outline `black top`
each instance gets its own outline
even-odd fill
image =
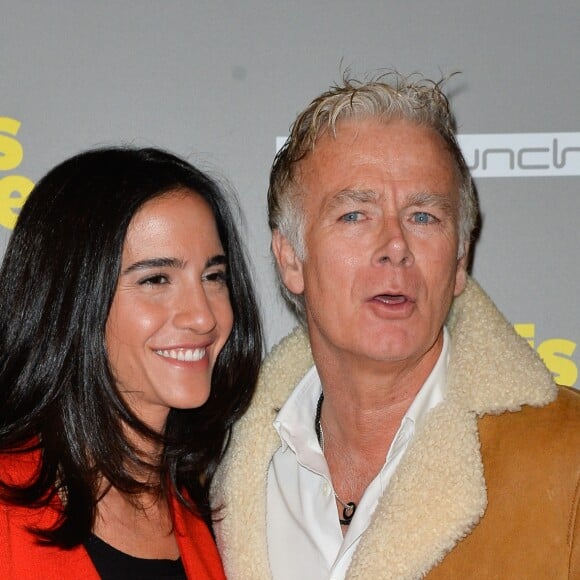
[[[159,579],[186,580],[186,574],[181,559],[174,560],[164,559],[145,559],[131,556],[114,548],[96,536],[92,534],[84,545],[97,571],[103,580],[152,580]]]

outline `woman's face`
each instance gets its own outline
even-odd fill
[[[129,226],[123,248],[120,274],[106,326],[106,344],[109,360],[120,392],[137,416],[152,428],[162,431],[170,408],[188,409],[202,406],[209,398],[212,372],[216,359],[232,329],[233,317],[226,280],[226,259],[217,231],[214,216],[208,204],[197,193],[176,191],[146,202],[134,216]]]

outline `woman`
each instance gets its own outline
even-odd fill
[[[222,578],[223,573],[212,536],[208,489],[235,420],[245,411],[253,392],[262,350],[261,330],[250,278],[235,225],[224,197],[215,182],[187,163],[160,150],[111,148],[83,153],[54,168],[37,184],[22,210],[5,255],[0,277],[0,578],[122,578],[169,577]]]

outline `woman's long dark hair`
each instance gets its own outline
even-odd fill
[[[48,504],[57,492],[64,498],[62,516],[54,528],[34,530],[40,540],[66,548],[83,543],[93,526],[101,478],[128,495],[152,490],[166,495],[169,486],[182,502],[210,522],[209,487],[218,462],[223,453],[233,424],[248,407],[253,392],[262,354],[262,335],[258,310],[243,249],[228,202],[215,181],[185,161],[158,149],[109,148],[89,151],[69,159],[49,172],[35,187],[22,210],[7,249],[0,273],[0,454],[18,454],[38,450],[41,458],[37,475],[25,486],[12,485],[11,479],[0,475],[0,499],[11,504],[40,507]],[[170,411],[164,434],[157,434],[137,419],[118,393],[106,353],[105,328],[119,273],[123,245],[130,220],[145,202],[176,189],[194,192],[206,200],[212,209],[227,260],[229,294],[234,316],[233,331],[215,362],[210,399],[201,408]],[[161,464],[153,465],[126,439],[127,427],[145,438],[162,444]],[[134,479],[135,467],[157,470],[161,484],[155,488]]]

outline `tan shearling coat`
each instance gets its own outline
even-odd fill
[[[347,574],[348,579],[492,579],[580,579],[580,516],[579,512],[580,446],[580,393],[554,387],[551,376],[529,346],[517,334],[475,282],[470,281],[464,293],[456,299],[447,322],[451,337],[451,352],[446,400],[432,411],[412,441],[359,544]],[[298,329],[276,346],[265,362],[252,406],[235,428],[231,445],[215,480],[213,490],[215,504],[224,506],[216,533],[227,576],[233,580],[259,580],[271,578],[266,541],[266,486],[269,461],[281,442],[272,426],[276,412],[313,363],[306,334]]]

